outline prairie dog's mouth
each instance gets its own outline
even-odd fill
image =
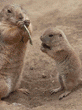
[[[48,45],[44,43],[42,43],[42,48],[43,46],[46,50],[46,48],[51,50],[51,47]]]

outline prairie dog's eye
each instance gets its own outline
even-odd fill
[[[50,34],[49,37],[53,37],[53,34]]]
[[[60,34],[59,37],[62,37],[62,34]]]
[[[8,13],[12,13],[11,10],[7,10]]]

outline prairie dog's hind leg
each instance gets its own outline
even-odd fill
[[[16,86],[13,91],[19,92],[23,92],[21,93],[28,95],[30,93],[28,89],[24,88],[20,88],[22,78],[21,76],[16,85]]]
[[[24,88],[20,88],[15,91],[20,92],[21,92],[26,95],[30,94],[29,90]]]
[[[65,92],[63,93],[59,96],[59,100],[60,100],[65,97],[69,95],[71,93],[75,86],[75,82],[72,77],[72,79],[68,78],[70,77],[65,77],[65,75],[62,76],[64,86],[65,88]]]
[[[50,91],[51,95],[54,93],[56,93],[62,91],[64,88],[62,77],[60,74],[59,77],[60,87],[52,90]]]
[[[11,88],[9,88],[10,84],[9,86],[4,79],[0,79],[0,101],[1,99],[2,98],[7,97],[9,95],[10,91]]]

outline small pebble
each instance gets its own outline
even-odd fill
[[[33,70],[35,68],[31,67],[30,66],[30,70]]]
[[[14,101],[13,105],[15,106],[22,105],[19,103],[15,103]]]
[[[42,78],[46,78],[47,77],[44,73],[42,76]]]

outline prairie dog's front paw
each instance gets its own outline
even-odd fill
[[[22,29],[24,28],[24,22],[22,21],[18,21],[17,24],[18,27]]]
[[[30,25],[30,20],[25,20],[24,23],[27,27]]]

